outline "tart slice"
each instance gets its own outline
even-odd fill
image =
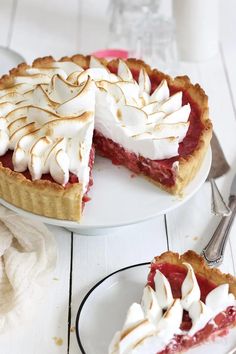
[[[181,256],[177,253],[167,252],[155,258],[151,264],[148,282],[144,289],[141,304],[135,303],[130,307],[122,330],[116,333],[109,347],[109,354],[176,354],[187,350],[202,343],[227,334],[230,328],[236,325],[236,279],[230,275],[221,273],[218,269],[212,269],[207,266],[202,258],[192,251],[188,251]]]

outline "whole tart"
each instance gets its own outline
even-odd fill
[[[208,114],[208,98],[198,84],[192,85],[187,76],[172,78],[150,67],[142,61],[134,59],[107,61],[88,56],[76,55],[72,57],[65,57],[58,61],[50,57],[36,59],[31,66],[23,63],[0,79],[0,197],[18,207],[36,214],[61,219],[80,221],[84,204],[88,200],[87,193],[93,182],[91,173],[95,152],[112,160],[114,164],[124,165],[136,174],[140,174],[167,192],[178,195],[182,194],[184,188],[197,173],[209,146],[212,133],[212,127]]]
[[[236,326],[236,278],[228,274],[223,274],[217,269],[209,268],[201,257],[191,250],[181,255],[168,251],[152,261],[147,283],[144,289],[141,304],[135,303],[130,306],[123,328],[115,334],[109,349],[109,354],[172,354],[181,353],[206,341],[213,340],[217,337],[226,335],[232,327]]]

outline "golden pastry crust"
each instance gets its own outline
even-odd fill
[[[12,204],[23,209],[33,213],[58,219],[73,220],[80,221],[82,212],[82,186],[78,183],[74,183],[66,187],[61,186],[54,182],[42,180],[36,181],[32,181],[25,178],[22,174],[3,167],[0,162],[0,197]],[[199,85],[192,85],[188,77],[184,76],[173,79],[156,69],[152,70],[149,65],[145,64],[143,61],[130,58],[126,62],[131,70],[139,70],[143,67],[150,76],[160,81],[165,78],[169,84],[181,90],[186,90],[195,103],[196,102],[200,109],[200,117],[203,127],[201,135],[197,146],[193,153],[185,158],[181,158],[179,162],[179,169],[176,178],[176,182],[174,186],[170,187],[164,185],[149,178],[148,179],[167,192],[178,195],[182,193],[184,187],[191,181],[198,171],[209,146],[212,133],[212,126],[208,116],[208,99],[206,95]],[[49,68],[51,63],[57,61],[51,56],[36,59],[31,66],[23,63],[10,71],[9,75],[4,75],[0,80],[0,90],[14,86],[14,80],[15,76],[27,76],[26,69],[31,67],[36,68]],[[77,54],[71,57],[63,57],[58,61],[71,61],[85,68],[89,67],[90,56],[85,56]],[[108,62],[104,59],[99,59],[106,67],[118,67],[118,59]]]
[[[2,163],[0,163],[0,197],[11,204],[30,212],[48,217],[69,220],[80,220],[82,212],[82,200],[83,196],[82,189],[82,185],[79,183],[68,184],[68,186],[64,187],[56,183],[46,180],[40,180],[32,181],[24,177],[23,174],[13,171],[11,169],[3,167]]]
[[[152,262],[154,264],[168,263],[181,266],[185,262],[191,264],[193,268],[195,273],[200,275],[205,278],[217,285],[228,283],[230,291],[236,298],[236,278],[229,274],[222,273],[219,269],[215,268],[210,268],[202,257],[193,251],[190,250],[181,255],[170,251],[168,251],[154,258]]]

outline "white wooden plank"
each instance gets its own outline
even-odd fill
[[[36,305],[32,318],[27,322],[22,322],[18,328],[13,328],[0,336],[0,345],[2,354],[59,354],[67,354],[68,313],[69,295],[70,261],[71,247],[70,232],[58,227],[49,227],[54,234],[58,245],[58,257],[57,266],[45,291],[42,298]]]
[[[228,79],[231,87],[231,93],[234,100],[234,107],[236,104],[236,64],[235,66],[236,61],[235,38],[236,23],[235,20],[235,0],[230,0],[226,1],[220,0],[220,14],[221,12],[220,21],[220,40],[221,48],[226,67],[226,74],[228,75]]]
[[[18,3],[11,43],[11,47],[15,49],[25,57],[28,62],[30,62],[34,59],[41,56],[52,55],[58,58],[62,56],[75,54],[78,50],[79,43],[78,42],[79,2],[76,0],[54,0],[39,2],[40,1],[22,0],[17,2]]]
[[[0,45],[6,46],[10,43],[8,43],[9,39],[9,34],[11,29],[12,21],[12,16],[13,6],[15,6],[15,1],[13,0],[5,0],[1,1],[0,21],[1,25],[0,38]]]
[[[85,295],[92,286],[98,281],[107,275],[116,270],[129,265],[152,260],[154,256],[166,251],[167,247],[164,221],[164,217],[157,218],[140,224],[122,228],[110,234],[102,236],[84,236],[74,235],[73,270],[72,314],[72,324],[74,324],[79,305]],[[78,345],[76,341],[75,332],[71,332],[71,337],[70,354],[74,354],[78,353]]]

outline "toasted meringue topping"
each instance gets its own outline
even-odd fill
[[[135,302],[130,308],[127,315],[125,323],[121,332],[117,332],[114,340],[111,344],[109,348],[109,353],[114,354],[118,353],[120,354],[124,354],[132,352],[139,342],[147,338],[151,335],[153,335],[155,331],[155,327],[152,323],[147,320],[145,320],[143,311],[140,305]]]
[[[155,291],[149,286],[145,286],[141,304],[134,303],[130,308],[124,325],[122,330],[116,333],[109,347],[109,354],[155,354],[161,352],[171,341],[175,335],[182,335],[192,336],[204,327],[209,321],[213,321],[216,315],[221,312],[226,310],[228,306],[236,306],[236,301],[234,295],[229,293],[229,284],[224,284],[219,286],[214,289],[207,295],[205,303],[200,300],[200,290],[192,267],[189,263],[184,263],[188,271],[182,286],[182,299],[177,298],[173,300],[170,284],[166,277],[157,269],[154,280],[155,284]],[[183,314],[183,309],[187,310],[192,321],[192,326],[188,332],[180,330]]]
[[[117,75],[113,73],[95,57],[91,57],[89,67],[85,70],[73,61],[50,62],[38,67],[27,67],[23,75],[15,75],[13,87],[0,90],[0,117],[6,122],[0,128],[1,141],[0,148],[0,155],[4,155],[9,148],[13,150],[13,164],[16,171],[22,172],[29,169],[33,180],[41,179],[43,173],[50,173],[55,182],[65,185],[69,180],[69,172],[75,174],[83,186],[83,191],[86,191],[89,179],[89,157],[91,148],[94,123],[94,115],[96,111],[95,126],[98,131],[130,151],[153,160],[168,158],[178,155],[179,143],[185,138],[189,125],[190,105],[182,105],[182,92],[178,92],[171,96],[166,79],[162,81],[151,95],[151,82],[149,76],[144,68],[140,71],[137,83],[134,79],[131,71],[124,61],[120,60]]]
[[[52,62],[50,65],[51,68],[55,68],[58,69],[58,68],[62,70],[66,73],[66,77],[67,76],[74,72],[82,72],[83,70],[83,68],[77,64],[71,61],[54,61],[56,62]]]
[[[101,61],[96,58],[97,57],[91,56],[90,61],[90,68],[102,68],[107,70],[105,66],[100,62]]]
[[[151,82],[149,77],[145,69],[143,68],[140,70],[139,79],[140,93],[141,97],[144,92],[149,95],[151,91]]]
[[[136,303],[132,304],[128,311],[125,322],[123,328],[125,330],[126,330],[134,326],[138,323],[142,322],[145,318],[144,313],[142,308],[139,303]]]
[[[118,70],[118,76],[124,81],[131,81],[133,80],[133,76],[129,68],[124,61],[120,59],[119,61]]]
[[[170,284],[165,276],[158,270],[157,269],[154,280],[157,297],[158,301],[162,309],[167,309],[172,304],[174,299],[173,298],[171,289]]]
[[[200,290],[194,271],[191,265],[187,263],[183,264],[187,267],[188,271],[187,275],[183,283],[181,288],[182,298],[182,305],[185,310],[188,310],[191,305],[195,302],[200,300]]]
[[[9,143],[9,137],[6,131],[7,130],[1,129],[0,130],[0,154],[1,156],[5,154],[7,152]]]
[[[45,92],[48,97],[48,99],[56,103],[62,104],[66,101],[68,101],[78,95],[81,90],[82,90],[84,86],[82,85],[83,86],[74,85],[65,80],[60,76],[56,75],[52,77],[51,84],[46,86],[42,86]]]
[[[153,102],[162,102],[169,98],[170,92],[169,94],[169,89],[166,80],[162,80],[162,81],[152,94],[150,98],[150,103]]]
[[[15,79],[15,83],[18,84],[29,84],[33,85],[42,84],[49,84],[51,79],[49,75],[45,74],[37,73],[38,74],[20,76],[16,76]]]
[[[236,306],[236,301],[234,295],[231,293],[229,293],[229,284],[222,284],[211,291],[207,296],[205,301],[207,306],[210,307],[213,312],[214,316],[218,314],[220,312],[224,310],[229,306]]]
[[[189,310],[189,315],[192,321],[192,326],[188,333],[189,336],[193,336],[196,332],[203,328],[212,318],[212,310],[201,301],[199,300],[200,301],[193,302],[190,306],[188,312]]]
[[[149,320],[150,321],[155,323],[153,324],[157,324],[162,316],[162,308],[160,307],[156,293],[150,286],[146,286],[144,289],[141,306],[142,306],[145,315]]]
[[[53,158],[51,158],[50,169],[50,173],[54,180],[60,184],[64,185],[68,182],[69,178],[69,159],[67,154],[64,150],[60,149],[55,154]]]
[[[90,111],[94,111],[95,101],[95,94],[94,85],[90,78],[88,78],[84,85],[82,90],[74,97],[67,101],[66,101],[59,106],[56,110],[57,113],[62,116],[70,116],[82,114],[84,112]]]
[[[158,335],[164,339],[165,337],[165,339],[166,345],[174,335],[174,334],[178,334],[181,333],[180,328],[180,326],[182,322],[183,310],[181,304],[180,299],[175,299],[164,314],[160,320],[157,325],[157,331]]]
[[[11,87],[5,89],[1,89],[0,92],[0,97],[6,96],[8,94],[13,93],[17,93],[24,94],[26,92],[31,90],[32,89],[32,85],[22,83],[24,84],[18,84]]]

